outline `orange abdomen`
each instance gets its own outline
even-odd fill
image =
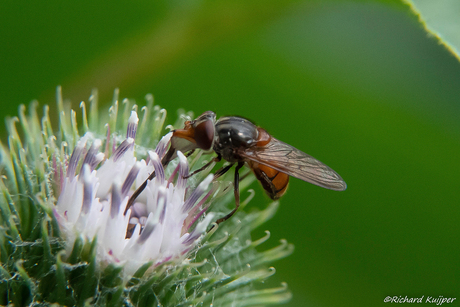
[[[263,165],[253,161],[249,161],[248,164],[253,171],[257,178],[261,183],[263,187],[271,199],[275,200],[280,198],[285,192],[287,188],[289,181],[289,175],[278,171],[265,165]]]

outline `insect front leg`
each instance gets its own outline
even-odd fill
[[[213,181],[214,180],[220,177],[226,173],[232,166],[233,168],[234,163],[228,165],[224,167],[223,167],[217,171],[214,175]]]
[[[182,178],[186,179],[189,178],[198,173],[206,169],[210,165],[214,162],[219,162],[221,160],[221,156],[219,154],[218,156],[212,159],[208,162],[202,167],[194,171],[188,175]]]
[[[192,155],[195,151],[195,149],[193,149],[191,150],[185,154],[186,159],[187,158]]]
[[[156,173],[154,170],[149,176],[139,187],[131,196],[128,201],[127,204],[126,208],[124,212],[125,216],[128,210],[134,203],[137,198],[143,191],[146,187],[149,181],[156,177]],[[163,158],[161,162],[162,162],[163,167],[166,167],[172,159],[175,153],[175,149],[171,146],[168,151]]]

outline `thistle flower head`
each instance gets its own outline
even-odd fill
[[[78,142],[66,164],[59,166],[65,170],[56,169],[54,177],[59,179],[59,174],[65,174],[61,180],[62,184],[58,201],[53,210],[55,216],[67,239],[68,246],[72,248],[76,236],[82,236],[87,240],[98,239],[97,252],[99,261],[124,265],[124,273],[128,276],[132,276],[138,268],[150,260],[156,265],[175,258],[181,258],[183,254],[192,249],[200,236],[204,234],[207,227],[215,215],[211,213],[197,223],[191,231],[192,224],[206,211],[200,207],[212,193],[205,194],[214,178],[210,173],[198,186],[192,189],[186,178],[189,173],[188,161],[181,152],[177,152],[179,162],[172,173],[167,177],[161,161],[166,152],[171,134],[166,134],[160,141],[154,151],[148,151],[147,160],[137,160],[134,154],[134,143],[138,122],[137,112],[132,111],[127,127],[126,139],[119,144],[108,159],[104,159],[105,155],[100,152],[102,141],[94,137],[88,132]],[[155,179],[149,181],[144,191],[131,208],[127,209],[127,203],[133,187],[141,185],[153,171],[157,172]]]
[[[9,149],[0,145],[1,168],[4,179],[0,184],[3,196],[0,200],[2,230],[0,234],[1,260],[0,304],[28,305],[34,303],[58,303],[64,305],[155,305],[167,306],[212,305],[225,306],[256,305],[285,302],[291,296],[284,285],[278,289],[254,290],[254,285],[275,273],[273,268],[267,268],[267,263],[292,253],[292,246],[283,241],[279,247],[265,252],[258,252],[254,249],[270,236],[251,242],[249,232],[272,216],[278,203],[271,204],[266,210],[249,214],[243,212],[208,232],[211,223],[228,212],[233,202],[232,182],[225,178],[215,181],[210,169],[188,178],[190,168],[195,168],[211,158],[199,152],[187,158],[181,152],[165,167],[161,161],[169,146],[171,133],[162,134],[166,111],[153,104],[153,97],[149,95],[140,121],[138,107],[127,100],[123,101],[123,111],[119,113],[118,94],[117,90],[107,116],[98,115],[97,92],[92,93],[88,113],[85,104],[81,104],[82,113],[81,128],[77,123],[76,114],[62,99],[58,88],[59,133],[53,133],[47,105],[43,119],[39,119],[36,110],[37,103],[32,103],[29,116],[25,116],[25,108],[21,106],[19,118],[7,119]],[[129,196],[146,181],[147,185],[131,207],[127,207]],[[243,192],[253,177],[247,176],[239,185]],[[187,115],[182,112],[174,126],[179,128]],[[252,196],[251,191],[240,206],[245,206]],[[17,122],[21,125],[23,139],[16,129]],[[145,181],[154,170],[156,175],[154,179]]]

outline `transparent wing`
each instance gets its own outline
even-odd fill
[[[248,159],[268,166],[281,172],[311,183],[328,189],[340,191],[345,190],[347,186],[344,180],[333,170],[322,162],[286,143],[280,141],[272,137],[269,143],[265,146],[255,147],[243,150],[239,154]]]

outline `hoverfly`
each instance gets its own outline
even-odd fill
[[[341,191],[345,190],[347,186],[344,180],[332,169],[318,160],[288,144],[274,138],[264,129],[255,125],[248,120],[240,117],[223,117],[216,121],[215,112],[207,111],[194,120],[185,122],[184,128],[174,130],[171,139],[171,146],[161,161],[164,167],[176,156],[177,150],[190,154],[195,150],[213,151],[218,155],[201,168],[191,173],[189,177],[205,169],[214,162],[224,160],[231,163],[220,169],[214,174],[214,178],[220,177],[235,165],[234,182],[235,209],[225,216],[217,220],[216,224],[223,222],[232,216],[237,210],[240,204],[239,189],[239,171],[245,164],[251,169],[270,198],[274,200],[278,199],[285,193],[291,176],[331,190]],[[148,181],[155,177],[155,171],[148,178],[133,194],[128,201],[125,213],[146,186]]]

